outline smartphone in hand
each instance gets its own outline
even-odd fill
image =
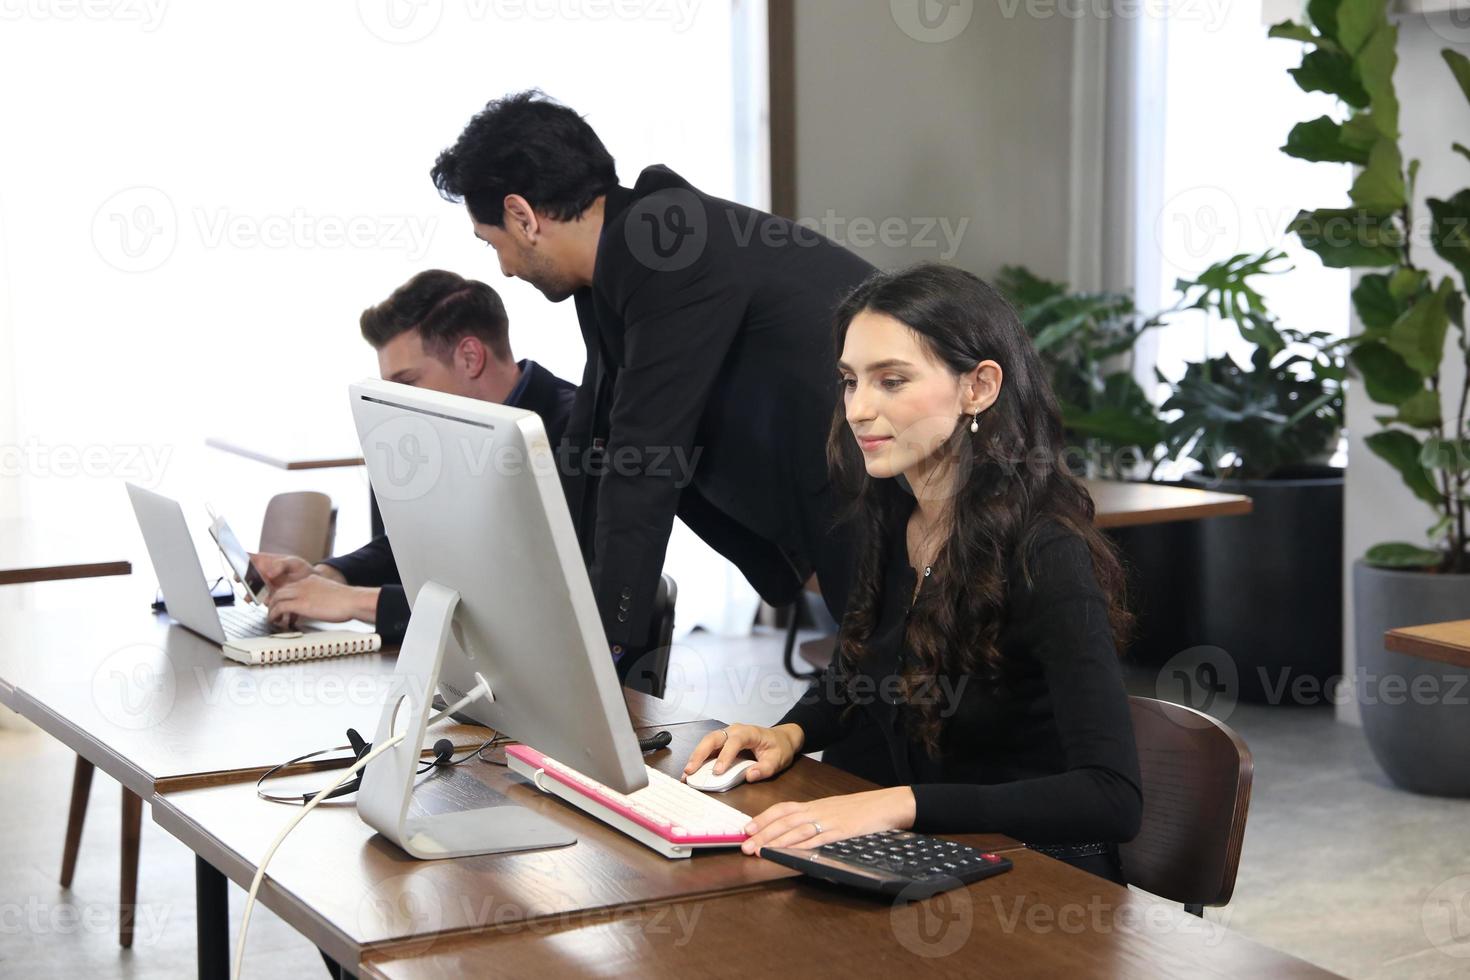
[[[211,520],[209,532],[236,578],[244,587],[250,599],[255,602],[265,604],[269,589],[265,580],[251,560],[249,554],[236,537],[224,517],[216,514],[209,508]]]

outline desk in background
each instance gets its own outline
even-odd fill
[[[82,578],[130,575],[132,569],[129,561],[109,556],[91,540],[79,541],[73,532],[43,527],[27,519],[0,519],[0,586]]]
[[[1116,528],[1176,521],[1248,514],[1252,507],[1250,498],[1243,495],[1156,484],[1110,480],[1087,479],[1083,481],[1096,506],[1095,523],[1099,528]]]
[[[1385,648],[1390,651],[1434,660],[1460,667],[1470,667],[1470,620],[1460,620],[1440,623],[1400,628],[1388,631],[1385,635]]]
[[[285,470],[301,470],[360,466],[364,463],[360,448],[355,441],[327,442],[310,440],[305,438],[285,439],[275,442],[257,438],[243,438],[232,436],[209,436],[204,443],[210,447]]]

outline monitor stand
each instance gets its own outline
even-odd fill
[[[392,694],[382,713],[373,744],[381,745],[406,726],[407,737],[367,765],[357,797],[357,810],[364,821],[411,856],[426,860],[562,846],[576,842],[576,835],[523,807],[506,805],[435,814],[409,815],[411,798],[445,649],[460,596],[457,592],[430,581],[419,591],[395,668]],[[493,701],[493,692],[484,696]]]

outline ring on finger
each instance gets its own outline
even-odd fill
[[[813,836],[819,836],[823,833],[823,829],[818,821],[812,820],[810,822],[814,830]]]

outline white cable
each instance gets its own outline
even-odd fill
[[[239,980],[249,923],[258,891],[264,879],[266,868],[277,850],[291,832],[320,802],[379,755],[400,743],[408,733],[404,731],[375,747],[361,759],[345,770],[328,786],[314,795],[310,801],[289,821],[272,843],[261,860],[248,891],[231,969],[231,980]],[[461,700],[431,718],[435,720],[459,711],[482,695],[494,700],[488,682],[477,672],[477,685]]]

